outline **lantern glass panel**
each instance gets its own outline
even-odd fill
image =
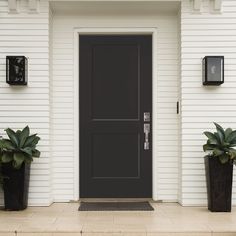
[[[11,85],[27,85],[27,73],[28,67],[27,58],[24,56],[7,56],[6,59],[6,76],[7,74],[6,82]]]
[[[222,65],[223,62],[221,58],[217,58],[211,57],[213,58],[208,58],[207,67],[207,81],[211,82],[222,81],[223,79],[222,72],[223,70]]]

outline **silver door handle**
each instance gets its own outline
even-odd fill
[[[146,124],[145,122],[144,127],[144,132],[145,136],[144,145],[144,150],[149,150],[149,138],[150,128],[150,124]]]

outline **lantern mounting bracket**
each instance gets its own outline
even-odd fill
[[[201,7],[202,0],[193,0],[193,10],[195,11],[199,11],[200,13]]]
[[[222,5],[222,0],[215,0],[214,3],[214,10],[217,11],[221,11]]]
[[[32,12],[38,12],[38,10],[39,0],[28,0],[29,2],[28,1],[29,7],[29,11]]]
[[[29,12],[33,13],[38,12],[39,6],[39,1],[41,0],[28,0],[28,8]],[[18,4],[20,0],[8,0],[8,7],[9,13],[18,13]]]
[[[213,11],[220,12],[221,12],[222,6],[222,0],[209,0],[211,4],[210,3],[210,7]],[[190,2],[192,2],[193,11],[197,12],[201,12],[202,2],[202,0],[190,0]]]
[[[17,0],[8,0],[8,7],[9,13],[17,13],[18,11],[18,4]]]

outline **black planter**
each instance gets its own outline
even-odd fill
[[[206,158],[205,156],[205,163],[206,179],[207,183],[208,203],[208,209],[213,212],[231,212],[232,187],[233,165],[229,163],[224,164],[220,163],[220,162],[218,158],[211,157],[211,158],[207,156]]]
[[[28,202],[28,191],[29,187],[30,169],[30,165],[24,164],[23,164],[19,170],[13,168],[11,163],[7,163],[2,165],[2,172],[5,177],[4,180],[3,184],[4,196],[5,210],[10,210],[14,211],[23,210],[27,208]]]

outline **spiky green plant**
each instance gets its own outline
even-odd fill
[[[3,139],[5,138],[0,139],[0,162],[3,163],[12,163],[13,168],[19,169],[23,163],[25,163],[29,164],[33,161],[33,157],[40,157],[40,153],[36,148],[37,144],[40,139],[37,135],[37,134],[30,135],[30,130],[28,126],[27,126],[22,130],[17,130],[16,132],[9,128],[5,130],[7,134],[9,139]]]
[[[208,152],[208,156],[218,158],[221,163],[224,164],[228,162],[236,164],[236,151],[234,148],[236,145],[236,130],[232,130],[231,128],[228,128],[224,130],[219,124],[215,123],[214,123],[216,127],[216,132],[212,133],[213,132],[204,132],[208,139],[206,144],[203,145],[203,148],[204,152]]]

